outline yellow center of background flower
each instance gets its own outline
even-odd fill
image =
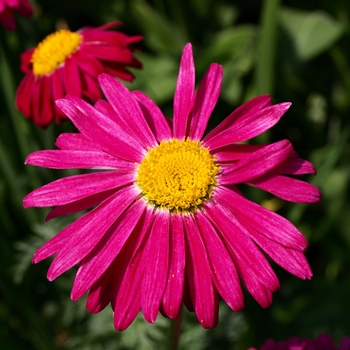
[[[33,65],[33,71],[36,76],[40,76],[45,74],[49,74],[55,70],[58,66],[64,62],[66,58],[76,51],[78,47],[82,40],[82,36],[79,33],[71,32],[65,28],[47,36],[42,42],[40,42],[34,51],[31,58],[31,62]]]
[[[214,157],[210,155],[209,150],[196,141],[192,141],[188,138],[181,141],[174,138],[171,140],[163,141],[157,146],[151,149],[142,161],[137,172],[136,184],[142,190],[142,194],[146,200],[157,207],[180,212],[187,211],[191,211],[197,208],[201,205],[203,201],[209,198],[213,187],[216,183],[216,176],[219,172],[219,168],[215,161]]]

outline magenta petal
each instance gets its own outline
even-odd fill
[[[211,138],[232,126],[232,125],[238,121],[242,121],[248,117],[248,116],[256,113],[262,109],[267,107],[271,105],[272,101],[270,95],[261,95],[250,100],[246,102],[242,105],[237,108],[214,129],[204,138],[204,141],[211,139]]]
[[[215,327],[218,321],[218,314],[217,293],[212,280],[210,265],[206,249],[202,240],[197,226],[192,217],[193,216],[187,215],[183,217],[186,234],[185,233],[186,243],[186,268],[188,275],[191,298],[194,304],[194,307],[197,318],[201,325],[205,328],[211,328]]]
[[[225,207],[217,203],[212,203],[208,201],[205,205],[205,208],[213,221],[220,230],[230,252],[234,254],[234,260],[242,273],[252,279],[257,279],[269,289],[275,292],[279,287],[279,283],[277,277],[264,256],[251,239],[242,225],[237,220],[232,212]]]
[[[214,155],[217,162],[233,162],[241,159],[244,158],[257,151],[266,146],[262,144],[255,145],[257,144],[234,144],[232,145],[228,145],[217,149],[211,152],[213,156]]]
[[[174,98],[174,115],[173,119],[174,131],[174,137],[179,139],[183,139],[187,134],[187,127],[189,115],[192,109],[194,103],[195,97],[195,70],[193,58],[192,45],[188,43],[185,47],[182,54]]]
[[[106,97],[120,118],[127,124],[128,124],[135,134],[139,135],[142,139],[146,147],[151,147],[157,144],[156,140],[144,117],[137,101],[127,88],[114,78],[107,74],[101,74],[99,77],[99,81],[102,89]]]
[[[303,181],[298,180],[284,176],[280,176],[272,174],[266,174],[258,178],[252,180],[248,182],[248,184],[266,191],[275,195],[276,196],[288,201],[300,203],[315,203],[320,201],[321,197],[321,193],[319,189],[313,185]]]
[[[168,140],[172,138],[172,133],[168,124],[163,114],[157,105],[146,95],[140,91],[134,91],[133,94],[139,102],[141,109],[147,122],[156,138],[159,143],[163,140]]]
[[[33,207],[47,207],[61,205],[76,201],[88,196],[114,188],[120,187],[132,183],[135,178],[135,173],[128,171],[111,171],[107,172],[98,172],[89,174],[77,175],[64,178],[54,181],[33,191],[26,196],[23,201],[24,208]]]
[[[95,314],[103,310],[108,304],[111,300],[111,288],[112,280],[115,268],[115,264],[112,264],[104,274],[100,278],[91,288],[86,302],[86,309],[91,313]]]
[[[118,255],[140,218],[146,206],[145,202],[142,200],[137,200],[120,216],[109,231],[105,233],[101,240],[98,243],[81,262],[75,278],[73,288],[71,294],[71,299],[76,300],[82,296],[99,278]],[[123,207],[124,204],[120,205]]]
[[[73,56],[69,56],[71,57],[67,57],[64,63],[63,69],[64,75],[64,79],[66,91],[69,94],[80,97],[82,93],[81,81],[77,64],[80,64],[74,60]]]
[[[97,205],[112,195],[120,189],[114,187],[113,189],[97,193],[81,199],[67,204],[56,207],[50,211],[46,218],[46,222],[56,217],[64,215],[68,215],[74,213],[90,208]]]
[[[86,102],[74,96],[67,96],[66,98],[56,101],[57,106],[70,118],[73,123],[79,130],[81,132],[87,136],[100,147],[107,152],[119,157],[136,162],[140,162],[144,155],[141,149],[134,147],[135,140],[124,133],[122,129],[110,119],[106,117]]]
[[[205,146],[213,150],[223,146],[237,142],[242,142],[250,139],[258,135],[259,135],[273,126],[279,121],[282,116],[290,107],[291,103],[283,103],[267,107],[255,113],[248,114],[245,118],[241,118],[230,125],[223,131],[210,137],[209,136],[205,137],[204,142]]]
[[[68,169],[72,168],[79,169],[84,169],[88,168],[92,169],[123,169],[136,170],[136,164],[112,156],[104,152],[91,151],[53,150],[49,150],[47,151],[39,151],[31,153],[26,159],[25,164],[29,164],[37,166],[55,169]]]
[[[141,308],[147,322],[154,323],[158,314],[159,308],[166,284],[168,274],[169,256],[169,233],[170,215],[168,211],[159,210],[154,213],[155,218],[150,236],[142,258],[144,267],[144,277],[142,285],[142,293]]]
[[[170,253],[168,278],[162,302],[162,307],[165,315],[170,318],[175,319],[178,315],[179,309],[181,305],[183,295],[184,283],[185,255],[185,251],[184,232],[181,214],[173,214],[171,216]]]
[[[264,174],[275,167],[286,159],[293,149],[291,144],[288,140],[284,140],[266,146],[247,156],[236,163],[224,169],[224,170],[220,177],[220,184],[236,184],[246,182]]]
[[[285,161],[277,166],[273,171],[274,173],[279,174],[290,174],[294,175],[311,174],[315,175],[316,174],[316,170],[312,163],[303,159],[299,158],[299,156],[293,151],[290,158],[289,158]]]
[[[221,239],[202,211],[197,211],[195,214],[196,221],[199,228],[209,256],[212,268],[212,277],[219,293],[225,301],[234,311],[237,311],[244,307],[244,300],[238,274],[234,263]]]
[[[199,86],[191,115],[189,134],[190,138],[196,140],[201,140],[207,126],[208,121],[215,106],[219,97],[221,87],[222,83],[222,66],[214,63],[210,65],[210,66]]]
[[[57,147],[63,150],[89,151],[101,151],[101,149],[94,144],[93,141],[84,135],[79,133],[63,133],[58,136],[58,137],[55,144]]]
[[[277,214],[252,202],[231,190],[224,187],[218,186],[213,193],[213,197],[220,203],[226,206],[236,215],[241,218],[244,222],[268,238],[286,247],[301,251],[307,247],[307,242],[305,238],[288,220]]]
[[[53,280],[83,259],[97,244],[105,235],[107,231],[128,206],[132,203],[139,194],[134,187],[128,187],[121,190],[114,195],[102,202],[98,207],[81,217],[66,228],[67,231],[71,232],[71,238],[63,248],[61,249],[49,268],[48,275],[48,280]]]

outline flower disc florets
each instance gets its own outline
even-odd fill
[[[64,62],[66,58],[76,51],[78,47],[82,40],[82,36],[78,33],[64,29],[56,32],[47,36],[36,48],[33,53],[31,60],[33,67],[33,71],[35,75],[40,76],[45,74],[49,74],[55,70],[58,66]]]
[[[215,162],[214,157],[210,154],[208,149],[203,147],[201,143],[189,139],[183,140],[174,139],[163,141],[158,145],[148,151],[147,155],[143,159],[138,169],[136,183],[142,191],[142,194],[146,200],[156,206],[172,211],[185,212],[194,210],[210,197],[211,192],[216,183],[216,176],[219,171],[219,167]]]

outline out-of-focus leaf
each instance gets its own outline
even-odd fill
[[[283,27],[290,36],[295,46],[296,53],[300,60],[307,60],[313,58],[327,49],[343,34],[345,27],[341,22],[334,19],[324,12],[320,11],[309,12],[288,8],[283,8],[280,13],[280,20]]]
[[[160,15],[160,13],[155,11],[149,4],[142,0],[134,0],[131,7],[134,17],[138,20],[138,24],[142,27],[145,43],[151,48],[157,51],[163,51],[177,54],[181,52],[187,41],[179,25],[171,22],[166,18]]]

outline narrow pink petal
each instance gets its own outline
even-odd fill
[[[117,330],[123,330],[127,328],[135,318],[141,307],[141,292],[142,288],[141,285],[143,277],[144,267],[142,263],[142,257],[150,232],[150,230],[154,220],[153,210],[146,208],[144,220],[141,219],[139,224],[141,233],[139,234],[137,242],[131,242],[134,246],[134,253],[130,254],[126,269],[118,286],[118,290],[115,290],[114,294],[114,298],[112,301],[112,306],[114,310],[114,325]]]
[[[46,75],[42,76],[42,95],[41,104],[42,122],[41,126],[45,127],[50,124],[53,120],[54,116],[55,108],[53,97],[52,84],[53,77],[51,75],[49,76],[44,76]]]
[[[274,169],[273,170],[274,173],[279,174],[290,174],[294,175],[311,174],[315,175],[316,174],[316,170],[312,163],[306,160],[299,158],[299,156],[295,153],[297,152],[292,152],[292,155],[285,161],[279,165]]]
[[[189,42],[185,47],[182,54],[174,98],[174,115],[173,119],[174,131],[174,137],[179,139],[183,139],[187,134],[187,128],[189,115],[191,111],[194,104],[195,96],[195,70],[193,58],[192,46]]]
[[[129,82],[133,81],[135,77],[133,73],[132,73],[127,69],[123,63],[120,63],[112,61],[102,61],[103,65],[104,65],[105,73],[116,77],[122,80],[129,81]],[[133,59],[135,60],[129,63],[128,62],[128,66],[138,68],[142,68],[142,65],[140,61],[136,59]]]
[[[110,103],[118,115],[124,122],[130,126],[134,133],[138,134],[146,146],[151,147],[157,144],[156,140],[142,113],[141,109],[137,101],[127,88],[114,78],[106,73],[99,76],[99,82],[104,93]]]
[[[71,56],[74,57],[75,61],[79,62],[79,68],[91,76],[97,78],[100,73],[101,75],[104,71],[104,68],[100,61],[92,56],[87,54],[85,54],[80,50],[78,50]]]
[[[149,323],[154,323],[157,317],[160,305],[166,285],[168,275],[169,255],[169,235],[170,215],[168,211],[157,210],[154,214],[155,218],[151,232],[143,257],[144,272],[144,276],[142,284],[142,291],[141,308],[145,318]]]
[[[91,313],[95,314],[101,311],[108,305],[111,300],[111,287],[113,275],[116,267],[113,263],[107,270],[91,288],[89,292],[88,297],[86,303],[86,309]]]
[[[57,124],[58,123],[63,119],[67,119],[67,118],[58,108],[55,103],[55,101],[59,99],[65,97],[66,93],[62,76],[63,74],[62,69],[56,69],[51,75],[51,82],[52,86],[51,88],[52,90],[54,110],[54,120]]]
[[[300,203],[315,203],[320,201],[321,197],[321,193],[319,189],[313,185],[306,182],[284,176],[282,176],[271,174],[266,174],[248,182],[248,184],[273,194],[276,196],[288,201]]]
[[[244,224],[244,222],[240,218],[236,218],[240,221],[241,225],[244,225],[246,230],[249,234],[252,239],[260,246],[262,250],[266,252],[270,257],[273,260],[283,268],[289,272],[302,279],[309,279],[312,277],[312,273],[308,263],[303,253],[286,247],[275,242],[269,239],[249,226]]]
[[[269,289],[275,292],[279,287],[279,283],[277,277],[264,256],[251,239],[243,227],[230,210],[218,203],[214,203],[207,201],[204,206],[213,221],[220,230],[230,252],[234,254],[235,259],[234,260],[241,272],[253,279],[257,279]]]
[[[97,77],[93,77],[83,72],[80,72],[81,76],[82,92],[82,98],[94,102],[102,98],[102,94],[98,83]]]
[[[27,157],[25,164],[29,164],[54,169],[67,169],[71,168],[82,169],[90,168],[99,169],[127,169],[132,170],[136,168],[135,164],[115,157],[103,152],[91,151],[53,150],[41,151],[34,152]]]
[[[218,321],[218,310],[216,290],[213,284],[211,273],[210,265],[206,249],[200,235],[197,225],[191,215],[183,216],[185,230],[186,246],[186,269],[188,274],[190,291],[197,319],[204,328],[211,328],[215,327]]]
[[[116,221],[113,226],[102,238],[98,243],[81,262],[75,278],[73,288],[71,294],[71,299],[76,300],[82,296],[98,279],[110,265],[118,255],[142,215],[144,210],[145,210],[146,204],[143,200],[137,200]]]
[[[173,319],[177,317],[182,302],[184,286],[185,253],[184,231],[181,214],[173,214],[171,217],[170,250],[169,267],[168,278],[165,291],[163,296],[162,305],[163,311],[166,316]]]
[[[232,144],[234,145],[229,145],[221,147],[211,152],[211,154],[215,156],[216,161],[221,162],[231,162],[239,160],[246,157],[255,152],[266,146],[267,145],[261,144]]]
[[[139,103],[142,111],[147,122],[156,138],[159,143],[163,140],[168,140],[172,138],[172,133],[168,124],[163,114],[157,105],[146,95],[140,91],[133,91],[133,95],[135,96]]]
[[[106,60],[116,60],[121,63],[128,64],[133,61],[133,53],[129,49],[125,49],[118,47],[114,47],[105,45],[84,43],[80,48],[81,52],[85,54],[88,54],[96,58]]]
[[[226,129],[210,138],[207,136],[204,140],[204,145],[212,150],[216,149],[223,146],[237,142],[242,142],[250,139],[260,134],[269,129],[277,123],[285,112],[289,109],[291,103],[283,103],[275,105],[263,109],[253,114],[248,114],[246,118],[237,120]]]
[[[74,60],[73,56],[71,56],[66,58],[64,64],[63,68],[64,78],[64,83],[66,91],[69,94],[80,97],[82,93],[82,89],[81,84],[78,67],[77,64],[79,63]]]
[[[85,256],[91,252],[106,234],[107,231],[124,211],[135,199],[140,193],[133,187],[126,187],[115,194],[100,204],[98,207],[81,217],[66,228],[67,231],[71,232],[71,238],[67,243],[60,251],[52,263],[48,271],[48,279],[51,281],[82,260]]]
[[[288,158],[289,155],[293,148],[291,144],[288,140],[284,140],[266,146],[247,156],[236,163],[224,169],[224,170],[220,177],[220,184],[236,184],[246,182],[265,174]]]
[[[104,31],[109,29],[115,26],[118,26],[123,25],[123,22],[119,21],[113,21],[97,27],[85,27],[79,30],[78,32],[85,36],[85,33],[96,32]]]
[[[115,188],[124,186],[131,183],[135,180],[135,173],[128,171],[110,171],[106,172],[99,172],[87,174],[71,176],[59,179],[37,189],[28,194],[23,201],[23,205],[25,208],[32,207],[48,207],[67,204],[100,192]]]
[[[235,311],[242,309],[244,305],[244,300],[238,274],[234,263],[221,239],[202,211],[197,211],[194,215],[199,228],[207,250],[211,264],[212,270],[212,278],[219,293],[228,305]]]
[[[118,188],[113,188],[113,189],[97,193],[81,199],[64,205],[61,205],[52,209],[46,217],[46,222],[50,220],[59,216],[67,215],[75,213],[92,207],[97,205],[118,191]]]
[[[113,123],[111,119],[106,117],[86,102],[74,96],[67,96],[67,98],[56,101],[56,103],[61,110],[69,117],[78,130],[87,136],[97,144],[100,147],[107,152],[122,158],[140,163],[144,155],[142,149],[136,149],[134,145],[134,139],[130,137],[115,123]]]
[[[208,121],[220,95],[220,88],[221,90],[223,72],[222,71],[222,66],[215,63],[211,64],[199,86],[196,96],[193,108],[191,115],[189,134],[190,138],[196,140],[201,140],[204,134]]]
[[[256,114],[258,111],[271,105],[272,101],[270,95],[261,95],[250,100],[246,102],[233,111],[229,116],[207,135],[204,139],[205,142],[213,137],[218,134],[232,126],[232,125],[238,121],[244,120],[250,115]]]
[[[222,186],[218,186],[213,193],[213,197],[220,203],[227,207],[236,215],[242,219],[247,224],[268,238],[286,247],[300,251],[303,251],[307,246],[307,242],[304,236],[297,230],[295,226],[286,219],[279,215],[250,201],[237,193]]]
[[[63,150],[89,151],[101,151],[101,149],[94,144],[94,142],[83,134],[79,133],[61,133],[56,140],[55,145],[59,148]]]

